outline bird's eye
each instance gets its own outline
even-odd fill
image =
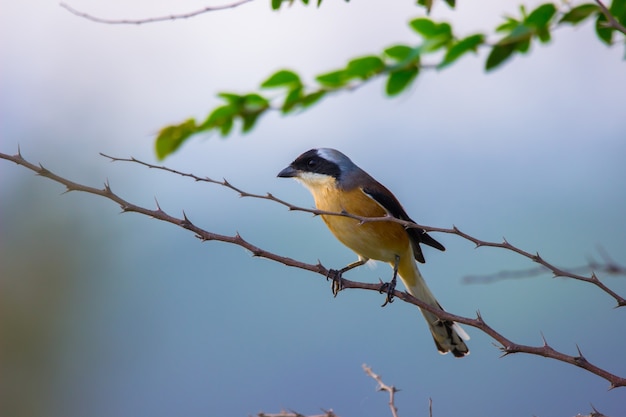
[[[308,167],[312,168],[316,166],[317,164],[317,160],[313,159],[309,159],[307,162]]]

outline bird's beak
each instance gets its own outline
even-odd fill
[[[290,178],[297,177],[298,175],[298,171],[291,166],[288,166],[278,173],[277,177],[286,178]]]

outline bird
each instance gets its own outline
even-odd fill
[[[371,260],[383,261],[391,265],[394,271],[392,281],[380,287],[388,292],[387,301],[391,301],[396,275],[400,277],[409,293],[429,305],[443,310],[421,275],[416,262],[425,263],[424,256],[419,244],[425,244],[444,252],[444,246],[429,235],[422,228],[408,227],[394,221],[365,222],[345,215],[346,213],[361,217],[379,217],[388,216],[414,223],[396,197],[385,187],[338,150],[329,148],[319,148],[305,151],[289,165],[278,173],[278,177],[295,179],[304,185],[313,195],[316,208],[321,211],[344,214],[343,215],[321,214],[322,219],[335,237],[358,255],[358,260],[339,270],[332,270],[334,285],[342,274]],[[470,337],[457,323],[440,319],[433,313],[420,309],[428,325],[438,351],[443,354],[450,352],[456,357],[463,357],[470,353],[465,341]]]

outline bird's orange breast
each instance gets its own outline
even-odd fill
[[[333,234],[343,243],[362,257],[394,263],[396,256],[406,257],[407,251],[411,251],[409,237],[403,226],[393,222],[379,222],[361,223],[357,220],[342,216],[322,215],[323,219]],[[386,210],[373,199],[363,192],[359,187],[348,191],[339,189],[335,187],[321,186],[311,188],[317,208],[321,210],[336,212],[345,212],[365,217],[381,217],[387,215]]]

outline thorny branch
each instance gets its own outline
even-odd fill
[[[428,232],[437,232],[457,235],[475,244],[477,248],[482,247],[489,247],[500,248],[515,252],[541,265],[551,271],[554,277],[565,277],[593,284],[616,300],[618,307],[626,306],[626,299],[612,290],[599,280],[594,272],[589,276],[574,273],[558,267],[544,260],[538,253],[534,254],[523,250],[511,244],[505,239],[501,242],[491,242],[478,239],[462,231],[455,226],[448,228],[432,227],[414,223],[389,216],[381,217],[364,217],[345,212],[339,213],[300,207],[278,198],[269,193],[263,195],[250,193],[244,191],[225,180],[216,180],[206,177],[201,177],[190,173],[186,173],[163,166],[151,164],[134,158],[119,158],[100,153],[101,155],[115,162],[132,162],[154,169],[161,170],[192,179],[198,182],[205,182],[222,186],[230,189],[238,193],[240,197],[248,197],[273,201],[286,207],[291,211],[307,212],[316,215],[334,215],[347,217],[355,219],[362,223],[383,221],[390,222],[396,222],[406,227],[420,228]]]
[[[305,263],[264,250],[243,239],[239,234],[228,236],[207,231],[193,224],[184,212],[182,219],[168,214],[157,205],[157,209],[151,210],[131,203],[114,193],[107,182],[103,188],[90,187],[71,181],[52,172],[40,164],[36,165],[25,160],[19,151],[16,155],[0,154],[0,159],[11,161],[28,169],[40,176],[48,178],[65,186],[66,192],[79,191],[104,197],[118,204],[124,212],[137,212],[173,224],[191,231],[202,241],[219,241],[238,245],[252,252],[253,256],[260,257],[275,261],[284,265],[317,273],[324,277],[328,275],[329,270],[320,263],[314,264]],[[578,348],[577,356],[567,355],[552,348],[545,340],[542,346],[529,346],[515,343],[489,326],[478,312],[474,319],[456,315],[442,310],[425,303],[405,292],[394,290],[393,295],[404,301],[417,306],[436,315],[442,320],[452,321],[479,329],[497,341],[504,356],[514,353],[524,353],[549,358],[579,367],[608,381],[611,388],[626,387],[626,378],[615,375],[589,362]],[[484,242],[460,231],[455,227],[451,229],[427,227],[419,225],[426,230],[455,234],[473,242],[478,246],[488,246],[505,248],[527,257],[553,270],[556,275],[569,276],[599,286],[599,281],[594,274],[591,278],[568,275],[545,261],[537,255],[532,255],[505,242],[501,243]],[[328,214],[352,217],[363,222],[370,221],[394,221],[392,217],[376,218],[362,218],[344,213],[329,213],[295,207],[270,195],[260,196],[243,192],[225,181],[221,182],[197,177],[190,174],[183,174],[168,168],[154,166],[131,158],[126,160],[190,177],[200,181],[205,181],[222,185],[238,192],[243,196],[262,198],[278,202],[294,210],[306,211],[316,214]],[[378,292],[381,285],[351,281],[343,278],[343,289],[356,288]],[[623,299],[617,295],[619,305],[625,305]],[[126,159],[113,158],[113,160],[121,161]],[[416,227],[412,224],[406,224],[407,227]]]
[[[97,23],[112,24],[132,24],[136,25],[172,20],[186,19],[200,15],[209,12],[234,8],[254,0],[240,0],[231,4],[227,4],[218,6],[210,6],[191,12],[180,14],[173,14],[165,16],[139,19],[110,19],[102,18],[80,11],[65,3],[62,2],[58,5],[75,15]]]

